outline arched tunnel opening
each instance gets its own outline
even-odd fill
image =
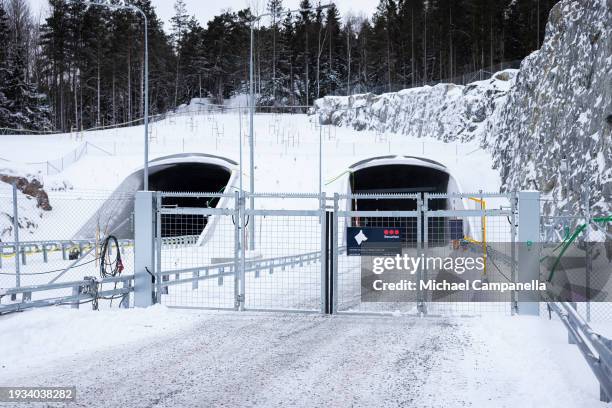
[[[152,168],[149,177],[149,187],[152,191],[175,192],[222,192],[228,184],[231,174],[229,169],[215,164],[190,162],[162,165]],[[161,219],[162,223],[161,229],[162,237],[170,237],[190,235],[200,235],[208,223],[208,216],[203,215],[163,214]],[[212,208],[216,207],[219,201],[219,197],[196,197],[184,196],[182,197],[164,197],[162,204],[165,207]]]
[[[353,194],[386,194],[413,193],[420,194],[422,199],[424,193],[448,193],[450,178],[450,174],[435,167],[443,167],[441,164],[424,159],[418,159],[436,165],[432,166],[412,164],[387,164],[375,165],[355,170],[349,175],[350,189]],[[351,222],[352,226],[375,227],[390,227],[399,228],[402,232],[402,241],[406,243],[417,243],[417,220],[413,217],[352,217]],[[352,211],[417,211],[417,205],[416,200],[402,199],[368,199],[360,198],[351,200],[350,206]],[[428,233],[428,241],[432,244],[445,242],[446,221],[430,217],[426,229],[423,220],[421,226],[421,241],[425,240],[423,234]],[[446,210],[448,206],[448,200],[429,200],[429,210]],[[358,167],[359,163],[352,167]]]
[[[233,182],[234,169],[239,163],[223,157],[200,153],[183,153],[156,158],[149,162],[149,190],[165,192],[189,192],[202,193],[224,192]],[[143,190],[143,169],[141,168],[128,175],[103,204],[74,235],[74,239],[89,239],[96,236],[101,231],[121,239],[129,239],[134,237],[133,225],[134,193]],[[162,218],[162,237],[168,237],[190,235],[201,235],[209,220],[207,216],[199,215],[186,215],[164,214]],[[164,197],[161,204],[166,207],[217,207],[220,201],[218,197],[186,196],[180,197]]]

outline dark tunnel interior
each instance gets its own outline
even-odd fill
[[[415,165],[394,164],[369,167],[355,171],[350,175],[351,191],[355,194],[382,194],[405,193],[446,193],[449,181],[449,174],[434,168]],[[416,218],[396,217],[353,217],[351,222],[353,226],[374,227],[390,227],[399,228],[402,232],[402,242],[416,242],[417,238]],[[415,211],[417,207],[415,200],[403,199],[353,199],[350,207],[354,211]],[[430,217],[428,229],[431,238],[430,242],[435,242],[437,237],[444,236],[444,227],[446,223]],[[430,210],[447,210],[447,200],[430,200]]]
[[[229,170],[218,165],[192,162],[158,166],[153,168],[149,177],[149,187],[152,191],[175,192],[222,192],[228,184],[231,174]],[[201,215],[187,215],[165,214],[162,218],[162,237],[168,237],[201,234],[207,223],[207,216]],[[214,197],[165,197],[162,203],[163,207],[197,207],[201,208],[216,207],[219,199]]]

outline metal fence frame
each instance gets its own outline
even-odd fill
[[[387,217],[416,218],[417,248],[422,248],[421,232],[422,216],[422,200],[419,194],[408,193],[398,194],[334,194],[333,215],[333,230],[332,244],[333,250],[332,271],[331,276],[333,281],[331,282],[332,292],[331,296],[332,300],[330,309],[332,314],[390,315],[393,312],[387,311],[365,311],[357,310],[343,311],[339,309],[338,302],[340,298],[339,293],[341,286],[339,280],[339,257],[341,253],[345,251],[345,247],[341,243],[339,239],[340,235],[339,226],[341,218],[364,217],[380,218]],[[356,199],[392,199],[409,200],[415,202],[416,210],[412,211],[378,211],[340,210],[339,203],[343,200],[353,200]],[[417,310],[422,311],[422,299],[417,299]]]
[[[325,267],[325,254],[323,250],[325,242],[325,194],[294,194],[262,193],[250,194],[245,192],[242,196],[237,191],[232,194],[228,193],[180,193],[156,192],[155,255],[156,259],[155,278],[155,300],[161,303],[162,297],[169,286],[191,283],[195,289],[198,282],[214,278],[221,279],[225,276],[232,276],[234,280],[234,303],[232,307],[191,306],[187,308],[226,310],[246,310],[248,291],[245,284],[247,273],[254,273],[256,277],[263,271],[269,271],[316,262],[321,263],[320,274],[321,278],[319,306],[315,309],[254,307],[247,309],[253,311],[315,312],[324,313],[326,296],[324,291]],[[234,223],[234,256],[232,262],[173,269],[165,269],[162,265],[162,249],[168,240],[176,240],[176,238],[162,237],[162,215],[198,215],[207,217],[224,216],[231,216]],[[247,260],[246,251],[246,225],[260,217],[311,217],[319,221],[321,232],[318,250],[305,253]],[[247,197],[289,199],[316,199],[319,203],[318,208],[311,210],[252,209],[246,207]],[[168,197],[200,197],[225,199],[225,203],[215,208],[164,208],[163,199]],[[213,235],[216,221],[212,219],[208,232]],[[191,277],[181,278],[183,274],[191,274]],[[171,275],[176,279],[170,280]]]

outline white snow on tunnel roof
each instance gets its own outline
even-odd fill
[[[438,168],[448,173],[446,166],[436,161],[429,159],[415,156],[395,155],[387,155],[385,156],[379,156],[366,159],[357,162],[350,166],[349,167],[350,171],[355,171],[370,167],[385,165],[392,165],[396,164],[403,165],[414,165],[428,167]]]
[[[237,162],[232,160],[225,157],[210,154],[198,153],[181,153],[177,154],[159,157],[149,161],[149,165],[156,165],[172,163],[197,162],[203,162],[208,163],[219,164],[219,162],[224,162],[232,166],[236,166],[239,164]]]

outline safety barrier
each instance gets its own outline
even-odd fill
[[[568,333],[570,343],[576,344],[582,355],[600,384],[600,400],[603,402],[612,402],[612,340],[608,339],[592,330],[588,323],[579,315],[574,306],[567,302],[548,302],[549,310],[554,311],[566,328]]]
[[[134,279],[133,275],[122,275],[124,276],[111,277],[100,279],[89,277],[79,281],[71,281],[40,285],[24,286],[18,288],[0,289],[0,315],[32,308],[60,305],[68,305],[75,309],[85,303],[92,303],[93,308],[97,309],[99,300],[109,300],[120,299],[119,307],[127,308],[130,304],[129,295],[134,289],[133,283]],[[61,291],[69,288],[71,295],[63,295]],[[9,303],[1,304],[4,297],[10,297]],[[43,295],[39,299],[33,299],[34,293]],[[120,282],[122,287],[116,288]],[[112,288],[107,287],[112,284]]]

